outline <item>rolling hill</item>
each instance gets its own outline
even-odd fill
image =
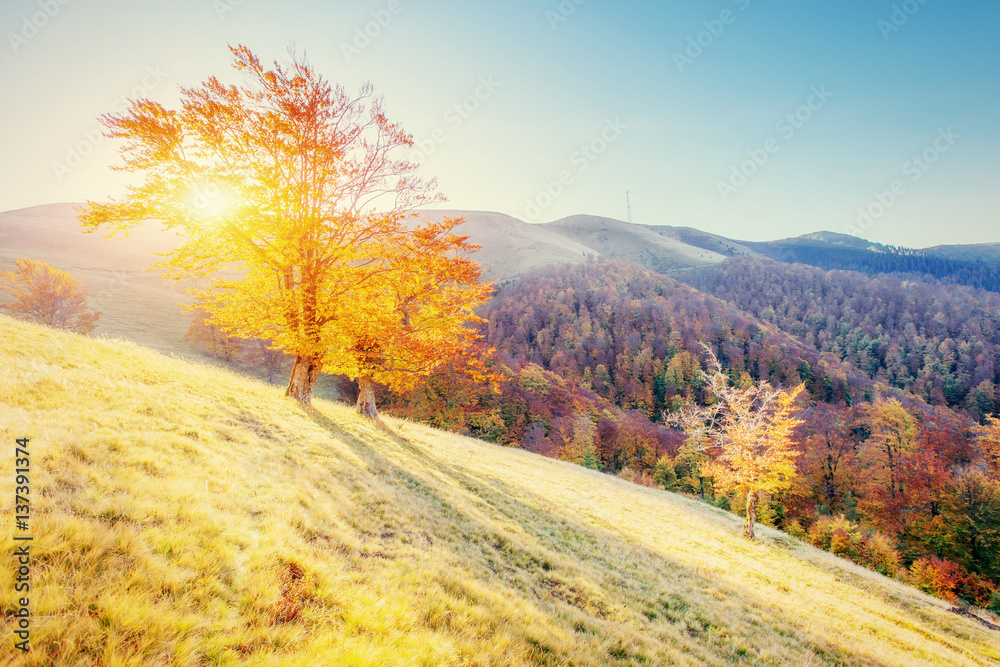
[[[603,255],[636,264],[648,269],[662,273],[699,266],[718,264],[729,255],[716,251],[724,248],[711,249],[690,244],[683,240],[680,228],[661,226],[655,227],[628,223],[606,218],[579,215],[548,223],[543,226],[598,250]],[[705,234],[699,241],[704,242],[712,239],[711,235]]]
[[[924,252],[948,259],[973,261],[978,260],[989,262],[1000,262],[1000,243],[985,243],[983,244],[948,245],[942,245],[926,248]]]
[[[742,256],[803,263],[825,269],[848,269],[874,273],[899,271],[924,274],[975,286],[985,266],[991,274],[985,278],[992,284],[998,244],[943,246],[900,254],[896,249],[842,234],[818,232],[794,238],[762,242],[738,241],[688,227],[639,225],[596,216],[579,215],[543,224],[531,224],[500,213],[434,209],[421,212],[432,221],[445,216],[466,218],[457,231],[483,247],[475,256],[483,269],[483,277],[505,287],[538,267],[564,263],[576,264],[601,256],[636,264],[652,271],[666,273],[716,266],[729,257]],[[201,353],[180,339],[187,321],[176,317],[176,304],[185,298],[181,285],[167,283],[146,271],[153,261],[152,253],[167,251],[178,244],[178,238],[155,223],[147,223],[126,237],[83,233],[76,218],[75,204],[65,202],[0,213],[0,269],[8,269],[17,257],[29,257],[72,272],[90,291],[93,306],[105,312],[98,332],[140,340],[160,350],[196,357]],[[159,313],[169,313],[169,323],[155,324]],[[137,314],[148,324],[137,324]]]
[[[997,254],[993,243],[962,246],[940,246],[924,249],[886,246],[843,234],[828,232],[819,232],[775,241],[745,243],[759,255],[785,263],[800,263],[827,270],[851,270],[871,275],[888,274],[933,283],[958,284],[1000,292],[1000,266],[996,264]]]
[[[452,211],[435,209],[422,212],[428,220],[436,221],[444,217],[463,217],[466,221],[456,229],[456,233],[470,235],[470,240],[482,246],[476,257],[482,268],[484,279],[507,283],[536,268],[552,264],[564,263],[579,263],[599,254],[595,249],[559,234],[541,225],[532,224],[498,213],[474,211]]]
[[[24,257],[49,264],[72,274],[88,291],[88,307],[103,312],[96,333],[138,341],[162,351],[195,358],[203,358],[197,348],[181,340],[189,324],[178,303],[189,303],[182,286],[147,271],[157,258],[154,253],[168,251],[178,245],[179,238],[154,223],[146,223],[125,237],[121,234],[106,239],[99,233],[85,234],[76,218],[75,203],[62,203],[0,213],[0,270],[11,270],[16,259]]]
[[[82,232],[74,209],[80,204],[62,203],[0,213],[0,270],[9,270],[19,256],[43,261],[69,272],[89,291],[88,306],[103,312],[97,333],[138,341],[155,349],[196,359],[207,359],[196,347],[182,340],[189,323],[177,304],[189,302],[182,285],[168,282],[147,270],[156,259],[152,253],[169,251],[178,244],[178,237],[151,221],[125,237],[120,234],[109,238]],[[476,256],[483,269],[483,279],[507,286],[535,268],[562,263],[580,263],[602,255],[639,262],[648,268],[675,269],[720,262],[725,256],[683,242],[668,228],[648,228],[607,219],[582,216],[546,225],[532,224],[495,212],[434,210],[422,212],[432,221],[446,216],[466,218],[456,232],[470,235],[472,241],[483,246]]]
[[[1000,665],[997,634],[947,610],[947,604],[765,528],[758,544],[741,540],[739,518],[691,499],[634,485],[576,466],[390,418],[382,430],[338,404],[321,401],[308,410],[284,398],[276,388],[222,370],[171,358],[127,342],[80,337],[0,316],[0,433],[6,442],[31,437],[33,653],[21,656],[5,645],[11,665],[169,664],[178,665],[806,665]],[[2,476],[3,550],[13,551],[13,477]],[[11,567],[0,568],[0,599],[8,641],[14,598]]]

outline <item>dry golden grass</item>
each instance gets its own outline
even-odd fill
[[[8,555],[13,548],[13,439],[29,435],[33,454],[33,653],[23,657],[14,649],[8,620],[0,653],[15,665],[869,665],[1000,665],[1000,635],[948,612],[938,600],[764,528],[760,544],[740,539],[740,519],[692,500],[631,485],[585,469],[392,419],[387,434],[340,405],[321,401],[308,411],[281,396],[281,390],[228,372],[172,359],[121,341],[93,340],[0,318],[0,441],[7,443],[0,477],[0,549]],[[14,610],[13,571],[6,557],[0,567],[0,613]]]

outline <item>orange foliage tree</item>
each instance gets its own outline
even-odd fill
[[[708,350],[710,373],[702,374],[715,401],[709,406],[687,405],[676,415],[664,415],[666,419],[682,427],[697,448],[708,453],[711,458],[702,464],[702,475],[713,478],[718,488],[728,492],[734,490],[746,495],[746,517],[743,534],[748,539],[753,539],[757,505],[762,493],[775,493],[789,488],[797,473],[795,459],[799,453],[793,446],[793,430],[802,421],[795,416],[799,410],[795,403],[805,388],[802,384],[788,392],[760,382],[744,388],[731,386],[714,354]]]
[[[882,399],[863,407],[858,424],[866,429],[870,434],[862,446],[862,454],[869,463],[874,474],[873,481],[884,486],[890,497],[895,498],[903,493],[903,466],[905,456],[916,449],[917,427],[915,418],[895,399]]]
[[[349,335],[342,358],[337,361],[337,372],[358,380],[359,390],[357,409],[362,414],[376,419],[375,383],[388,385],[399,392],[411,389],[418,381],[445,367],[450,360],[461,359],[461,368],[478,382],[495,382],[496,378],[486,368],[486,358],[492,351],[478,348],[480,334],[469,325],[482,321],[474,312],[492,295],[492,283],[479,284],[480,266],[465,255],[479,246],[467,243],[467,237],[450,234],[456,220],[446,218],[440,222],[424,224],[389,247],[381,261],[389,270],[374,277],[366,293],[368,302],[359,316],[346,320],[340,330]]]
[[[810,499],[820,501],[832,512],[850,488],[855,459],[855,443],[851,433],[851,419],[847,409],[824,403],[813,403],[803,414],[804,423],[800,431],[801,439],[798,445],[803,457],[799,462],[802,480],[810,491]]]
[[[232,361],[237,358],[240,354],[243,341],[238,338],[228,335],[212,322],[209,314],[202,308],[196,308],[190,311],[191,325],[183,336],[183,340],[199,347],[210,355],[228,362]]]
[[[153,217],[181,234],[187,241],[160,263],[170,277],[204,276],[227,270],[239,277],[216,278],[208,289],[196,290],[216,327],[241,338],[268,340],[295,358],[286,394],[308,405],[320,371],[346,374],[360,382],[359,411],[374,415],[373,382],[402,383],[465,351],[474,336],[463,324],[475,319],[472,311],[488,293],[466,255],[476,248],[451,232],[457,219],[429,225],[412,211],[441,198],[434,183],[415,176],[416,165],[396,155],[413,145],[412,137],[385,115],[382,102],[366,83],[355,96],[330,84],[305,61],[293,55],[290,63],[267,68],[245,46],[232,47],[235,68],[247,76],[245,85],[225,85],[213,76],[197,88],[181,87],[181,109],[170,110],[151,100],[136,100],[125,113],[102,116],[109,137],[125,140],[120,169],[145,175],[121,200],[88,204],[81,219],[90,232],[104,225],[116,231]]]
[[[86,290],[82,289],[70,273],[57,269],[45,263],[22,258],[15,261],[15,271],[0,272],[0,291],[8,292],[13,298],[13,302],[0,305],[0,307],[15,317],[79,333],[88,333],[94,329],[101,313],[88,311],[85,304]]]

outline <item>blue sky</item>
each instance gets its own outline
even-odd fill
[[[691,226],[736,238],[758,240],[798,235],[823,229],[854,234],[882,242],[919,247],[942,243],[1000,242],[1000,39],[1000,2],[982,0],[957,3],[940,0],[720,0],[658,3],[557,0],[476,3],[453,0],[368,0],[348,3],[313,0],[175,0],[167,3],[114,0],[5,0],[0,7],[0,88],[5,92],[0,114],[0,211],[51,202],[102,199],[120,189],[122,175],[109,170],[117,151],[111,140],[95,140],[96,118],[135,92],[174,105],[179,84],[196,84],[213,74],[236,81],[226,44],[245,43],[266,61],[282,58],[293,41],[328,79],[353,87],[368,79],[385,98],[387,108],[418,140],[424,174],[436,177],[452,208],[500,211],[536,223],[582,213],[625,219],[625,190],[630,191],[635,222]]]

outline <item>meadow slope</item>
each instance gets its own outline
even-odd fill
[[[740,519],[688,498],[635,486],[587,469],[388,418],[389,433],[354,415],[347,406],[321,401],[308,411],[283,397],[280,389],[219,369],[170,358],[126,342],[70,335],[0,317],[0,437],[5,444],[0,481],[0,539],[4,555],[13,552],[14,437],[31,437],[33,521],[32,654],[14,651],[9,616],[15,605],[9,556],[0,564],[0,609],[6,619],[0,653],[10,665],[924,665],[1000,665],[1000,635],[947,611],[945,603],[764,528],[759,544],[740,539]]]

